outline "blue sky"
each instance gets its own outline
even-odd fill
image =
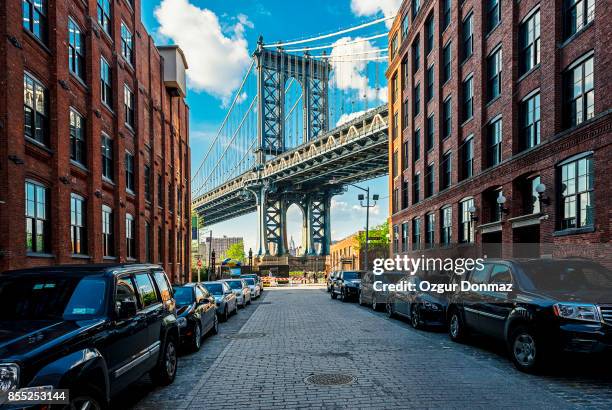
[[[190,65],[188,103],[191,109],[191,128],[190,132],[193,166],[197,167],[209,145],[210,135],[215,133],[226,112],[224,107],[245,71],[244,67],[261,33],[267,43],[308,37],[331,32],[384,16],[393,16],[401,0],[316,0],[288,2],[284,0],[144,0],[142,4],[142,20],[158,44],[176,43],[183,48]],[[340,239],[363,227],[365,223],[365,211],[358,206],[357,191],[352,187],[346,194],[335,197],[332,209],[332,239]],[[212,226],[213,235],[244,236],[246,248],[256,248],[256,224],[254,215],[249,215]],[[383,222],[388,212],[388,200],[387,177],[361,183],[368,186],[383,198],[372,212],[371,219],[374,224]],[[301,237],[300,214],[295,207],[288,212],[288,233],[298,244]],[[385,32],[385,24],[380,24],[345,36],[366,36]],[[372,41],[373,48],[386,47],[386,38]],[[363,72],[373,87],[374,79],[373,68]],[[338,39],[333,38],[316,44],[329,44]],[[384,65],[379,74],[384,86]]]

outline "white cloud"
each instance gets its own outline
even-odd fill
[[[230,99],[233,93],[239,86],[245,72],[251,61],[248,45],[245,35],[245,29],[254,27],[245,14],[240,14],[228,23],[221,24],[218,16],[209,9],[196,7],[187,0],[162,0],[161,4],[155,9],[155,15],[160,25],[158,31],[160,35],[178,45],[182,48],[186,56],[189,67],[187,73],[190,87],[197,91],[204,91],[222,100],[225,105]]]
[[[366,112],[363,110],[351,113],[345,113],[341,115],[336,124],[336,127],[349,122],[354,119],[364,114]]]
[[[351,9],[354,14],[358,16],[372,16],[382,12],[385,17],[392,17],[397,13],[403,0],[351,0]],[[388,20],[386,23],[387,27],[391,27],[393,20]]]

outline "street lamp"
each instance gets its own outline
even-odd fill
[[[547,206],[550,205],[550,199],[549,197],[545,197],[544,194],[547,188],[545,184],[541,183],[537,185],[535,189],[537,194],[538,194],[538,198],[540,203]]]
[[[504,206],[507,200],[507,199],[501,192],[496,201],[499,207],[500,212],[506,214],[507,214],[511,211],[509,209]]]
[[[478,216],[476,216],[477,208],[473,205],[468,208],[468,211],[470,215],[470,241],[474,241],[475,232],[474,225],[477,220],[478,222]]]
[[[249,262],[250,271],[249,273],[253,274],[253,255],[252,248],[249,248],[248,256]]]

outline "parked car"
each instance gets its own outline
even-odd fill
[[[216,304],[215,299],[201,284],[190,283],[180,286],[174,286],[174,296],[177,307],[177,320],[182,344],[188,345],[191,350],[196,351],[200,349],[203,336],[209,333],[218,334],[218,320],[216,312]]]
[[[360,283],[363,272],[359,271],[341,271],[337,276],[338,277],[332,282],[331,293],[331,298],[335,299],[339,297],[344,303],[350,298],[358,299],[360,291]]]
[[[414,284],[415,290],[411,291],[407,290],[392,292],[389,298],[389,303],[387,307],[387,312],[390,317],[396,315],[404,317],[410,320],[410,324],[416,329],[427,327],[442,327],[446,326],[446,311],[448,304],[448,292],[439,293],[436,291],[427,291],[428,287],[421,288],[421,284],[425,281],[432,285],[441,285],[448,284],[451,276],[445,273],[433,272],[422,272],[418,274],[403,278],[408,283]]]
[[[612,272],[603,266],[591,261],[579,259],[549,259],[501,260],[487,260],[482,269],[474,269],[465,276],[453,278],[453,284],[465,281],[477,286],[486,285],[495,285],[501,289],[500,285],[511,284],[512,290],[485,290],[473,289],[453,292],[450,298],[448,311],[449,335],[453,341],[462,341],[471,331],[494,337],[505,343],[516,367],[521,371],[532,372],[542,369],[544,363],[561,352],[573,352],[592,353],[612,350]]]
[[[70,408],[105,408],[113,396],[146,373],[150,373],[154,381],[165,386],[174,381],[177,369],[177,346],[179,334],[172,288],[164,272],[158,265],[85,265],[44,267],[5,272],[0,277],[0,371],[1,376],[0,393],[17,388],[44,386],[70,390]]]
[[[332,285],[337,276],[339,272],[335,271],[331,271],[326,280],[327,292],[331,292]]]
[[[369,304],[374,311],[378,310],[381,306],[386,307],[389,291],[381,289],[381,285],[396,284],[401,279],[404,274],[403,272],[385,272],[380,275],[375,275],[372,271],[364,273],[361,279],[361,287],[359,295],[359,305]],[[376,283],[376,287],[378,290],[374,289]]]
[[[228,320],[230,314],[237,313],[237,303],[236,296],[228,284],[222,281],[212,281],[208,282],[203,282],[202,285],[206,288],[208,292],[212,294],[215,299],[217,315],[224,321]]]
[[[253,278],[259,286],[260,290],[260,293],[263,293],[264,289],[264,288],[261,277],[259,275],[255,274],[244,274],[240,276],[240,277],[244,279],[249,278]]]
[[[261,288],[259,284],[257,283],[255,279],[251,278],[244,278],[243,280],[246,282],[250,290],[251,296],[254,299],[260,298],[259,297],[261,293]]]
[[[242,279],[225,279],[224,281],[232,290],[236,296],[237,303],[238,307],[242,308],[246,306],[251,303],[251,295],[249,287],[246,282]]]

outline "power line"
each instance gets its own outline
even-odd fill
[[[268,45],[264,45],[264,48],[271,48],[287,46],[307,43],[336,36],[354,31],[377,24],[390,20],[395,18],[395,14],[394,16],[381,18],[370,22],[365,23],[349,28],[341,30],[335,32],[306,39],[301,40],[297,40],[281,43],[272,44]]]

